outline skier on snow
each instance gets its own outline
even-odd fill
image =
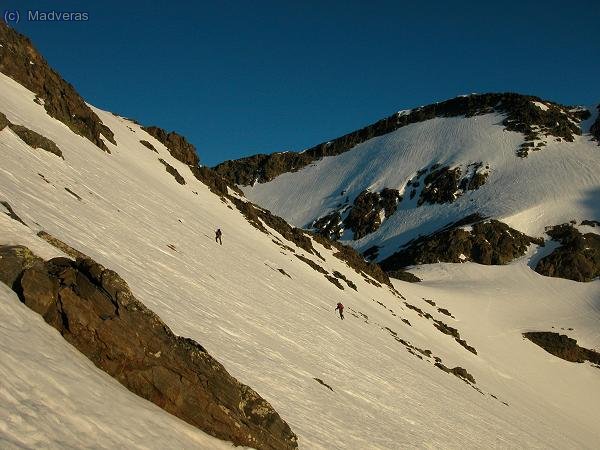
[[[336,307],[334,311],[339,310],[339,312],[341,320],[344,320],[343,312],[344,306],[341,302],[338,302]]]
[[[215,235],[215,242],[220,243],[218,244],[222,245],[222,232],[219,227],[219,229],[216,230]]]

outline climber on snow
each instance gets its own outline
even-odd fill
[[[344,320],[343,312],[344,306],[341,302],[338,302],[336,307],[334,311],[339,310],[339,313],[341,320]]]
[[[218,244],[222,245],[222,232],[219,227],[215,232],[215,242],[220,243]]]

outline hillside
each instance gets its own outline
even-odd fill
[[[425,259],[391,256],[421,240],[446,230],[464,228],[488,219],[495,219],[533,238],[549,240],[545,228],[573,221],[585,233],[593,229],[581,224],[599,219],[600,163],[598,142],[589,131],[598,120],[597,111],[562,106],[533,97],[510,94],[473,95],[439,103],[436,110],[442,112],[432,117],[433,106],[398,113],[396,118],[425,116],[419,121],[411,120],[382,135],[368,138],[334,155],[313,159],[309,165],[282,173],[269,180],[257,177],[242,189],[247,197],[297,226],[313,230],[351,245],[391,270],[401,267],[394,262],[407,261],[403,265],[417,264],[426,260],[456,262],[460,251],[454,256],[436,253]],[[243,159],[216,167],[222,174],[226,174],[227,165],[248,167]],[[467,248],[463,260],[482,261]],[[349,140],[346,136],[331,142],[340,145]],[[502,256],[508,262],[520,253]],[[480,106],[498,101],[495,107]]]
[[[596,363],[560,360],[523,336],[525,332],[560,332],[590,351],[600,348],[598,280],[585,283],[541,276],[527,265],[540,256],[537,245],[528,243],[526,254],[500,267],[437,263],[413,269],[422,283],[389,282],[386,276],[345,248],[302,232],[255,206],[212,171],[198,166],[187,140],[85,104],[95,119],[92,128],[109,132],[86,136],[51,114],[33,89],[2,73],[0,85],[0,247],[22,244],[44,260],[81,252],[122,277],[137,300],[154,313],[176,335],[196,341],[235,378],[265,399],[297,435],[300,449],[358,449],[488,447],[515,448],[530,447],[595,448],[600,437],[596,419],[600,411],[600,373]],[[469,211],[471,202],[528,234],[537,234],[545,224],[560,224],[565,216],[598,219],[594,191],[598,184],[597,157],[586,136],[574,136],[574,143],[548,143],[545,149],[509,165],[523,139],[519,133],[501,131],[498,112],[474,117],[439,118],[408,126],[361,144],[370,148],[368,161],[354,149],[274,179],[282,194],[277,200],[271,183],[243,189],[251,199],[271,200],[282,207],[269,209],[303,226],[347,196],[352,199],[369,186],[374,190],[403,185],[425,166],[483,161],[491,167],[486,184],[452,203],[416,206],[418,197],[401,204],[376,232],[391,244],[380,255],[412,236],[437,228]],[[0,448],[79,447],[230,448],[232,444],[205,433],[128,390],[67,342],[68,335],[51,327],[21,301],[21,294],[0,283],[0,372],[4,380],[0,396]],[[413,149],[415,155],[398,166],[395,154],[385,150],[398,145]],[[558,192],[552,170],[558,163],[569,180]],[[527,194],[527,201],[515,191],[496,201],[494,196],[514,183]],[[482,149],[490,134],[501,144],[492,156]],[[559,163],[556,154],[570,148],[573,158]],[[544,169],[549,172],[525,185],[524,178]],[[223,246],[215,243],[214,229],[223,229]],[[334,310],[337,301],[345,305],[343,322]],[[358,248],[369,246],[376,236],[368,233]],[[285,198],[304,202],[302,210],[287,204]],[[300,187],[303,179],[314,184],[310,192]],[[206,414],[206,405],[197,403],[198,415]],[[551,203],[556,206],[546,212],[540,208]],[[432,157],[442,141],[449,143]],[[61,262],[81,268],[81,262]]]

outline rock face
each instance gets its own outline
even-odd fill
[[[527,332],[522,335],[553,355],[570,362],[574,362],[581,363],[587,361],[600,365],[600,353],[589,349],[583,348],[578,345],[576,340],[554,332]]]
[[[600,276],[600,236],[593,233],[583,234],[569,224],[563,224],[549,228],[546,233],[554,240],[562,244],[549,255],[541,259],[535,268],[536,272],[546,276],[564,278],[576,281],[591,281]]]
[[[183,136],[175,132],[168,132],[161,128],[154,126],[150,126],[148,127],[142,127],[142,129],[155,138],[165,146],[173,157],[185,164],[193,166],[197,166],[199,163],[199,158],[195,147]]]
[[[29,39],[15,31],[0,19],[0,40],[3,44],[0,48],[0,71],[13,79],[37,95],[37,101],[42,104],[50,116],[64,123],[75,133],[88,139],[104,151],[110,152],[101,137],[115,144],[114,136],[112,132],[87,105],[71,85],[61,78],[59,74],[53,70],[35,48]]]
[[[461,221],[449,225],[436,233],[416,239],[410,242],[403,248],[381,262],[381,267],[388,273],[412,265],[445,262],[457,263],[471,261],[487,265],[495,265],[506,264],[515,258],[523,255],[529,245],[533,243],[543,246],[543,240],[530,237],[496,220],[484,221],[477,215],[468,217]]]
[[[261,154],[233,161],[227,161],[215,167],[218,173],[234,184],[245,185],[267,182],[285,172],[296,171],[325,156],[339,155],[368,140],[389,133],[407,125],[441,117],[473,116],[491,113],[501,113],[506,115],[503,124],[507,130],[523,133],[526,139],[525,144],[516,151],[519,156],[525,157],[530,150],[539,150],[545,142],[539,142],[550,136],[572,142],[575,135],[582,134],[578,122],[589,117],[589,111],[560,105],[535,97],[513,93],[489,93],[465,96],[395,114],[363,128],[333,140],[319,144],[301,153],[290,152],[267,155]],[[540,108],[536,103],[543,104],[545,108]]]
[[[120,276],[89,259],[56,258],[45,262],[35,256],[25,247],[0,247],[0,279],[14,289],[25,304],[61,333],[65,339],[90,359],[98,367],[112,376],[134,393],[154,403],[176,416],[218,438],[231,441],[235,444],[261,449],[297,449],[297,437],[271,406],[249,387],[240,383],[227,373],[224,367],[209,355],[204,348],[193,340],[176,336],[157,316],[134,297],[125,282]]]

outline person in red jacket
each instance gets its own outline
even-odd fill
[[[344,306],[341,302],[338,302],[336,307],[334,311],[339,310],[339,313],[341,320],[344,320],[343,312]]]

